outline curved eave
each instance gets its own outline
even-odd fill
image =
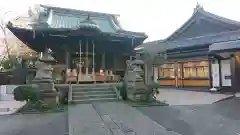
[[[209,46],[209,44],[197,44],[193,46],[185,46],[181,47],[181,46],[172,48],[165,50],[168,52],[174,52],[187,50],[198,49],[205,48]]]
[[[167,50],[170,51],[175,51],[188,49],[197,48],[207,47],[212,44],[216,43],[223,42],[231,41],[240,40],[239,34],[240,36],[240,30],[235,30],[237,31],[224,32],[216,34],[212,34],[204,36],[191,38],[180,40],[173,41],[169,41],[170,43],[175,44],[175,47],[171,49]]]
[[[163,53],[168,49],[173,47],[173,44],[167,43],[168,42],[158,41],[154,41],[152,42],[143,44],[143,45],[140,46],[142,47],[138,47],[135,49],[140,48],[140,49],[134,51],[137,53],[145,53],[154,55],[159,53]]]
[[[235,52],[240,51],[240,40],[234,40],[236,41],[231,41],[225,42],[215,43],[209,46],[209,53],[212,54],[220,53],[224,53],[228,52],[231,53]]]
[[[148,34],[147,36],[146,33],[140,32],[135,32],[123,30],[120,30],[116,32],[119,34],[124,34],[122,35],[132,36],[134,38],[139,38],[143,39],[143,41],[148,38]]]
[[[125,31],[122,30],[115,33],[105,32],[99,32],[93,34],[96,35],[101,35],[113,37],[122,38],[133,40],[134,44],[137,44],[134,46],[141,44],[147,37],[148,36],[144,33],[140,33],[127,31]],[[43,33],[54,34],[52,35],[56,34],[56,35],[65,37],[72,36],[74,36],[70,34],[74,32],[80,31],[80,29],[64,28],[58,28],[44,27],[40,27],[42,28],[37,28],[35,29],[36,33],[43,32]],[[20,31],[33,32],[33,29],[31,27],[25,28],[27,27],[16,27],[10,23],[8,23],[7,28],[14,33],[16,33],[16,31]]]
[[[15,36],[25,44],[31,49],[35,51],[39,51],[39,48],[37,48],[41,45],[40,42],[37,46],[36,43],[35,41],[34,43],[33,35],[32,37],[33,33],[31,30],[22,29],[18,28],[20,29],[10,28],[8,28]]]
[[[35,39],[33,37],[33,30],[24,28],[14,27],[11,25],[7,25],[7,27],[17,38],[23,42],[32,49],[35,50],[35,51],[40,49],[41,43],[38,44],[40,45],[36,45]],[[101,32],[103,33],[97,33],[100,35],[93,35],[105,38],[109,40],[110,41],[112,40],[127,41],[130,43],[132,43],[132,47],[134,47],[142,43],[145,39],[145,37],[141,37],[124,33],[105,33]],[[36,35],[38,35],[38,39],[39,39],[39,35],[41,36],[40,38],[46,37],[46,36],[58,38],[66,38],[70,36],[71,35],[68,35],[69,32],[73,32],[75,30],[71,29],[63,28],[59,29],[51,28],[45,28],[47,29],[36,30]],[[43,49],[45,48],[41,48],[41,50]]]

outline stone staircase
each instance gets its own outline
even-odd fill
[[[93,84],[83,85],[79,84],[81,85],[72,85],[72,102],[77,103],[88,103],[96,101],[114,101],[118,100],[118,97],[116,93],[113,88],[113,86],[106,84]]]

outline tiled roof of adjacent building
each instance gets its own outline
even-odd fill
[[[162,52],[168,50],[175,50],[204,45],[209,45],[213,43],[221,42],[225,41],[238,40],[240,37],[240,22],[239,22],[219,16],[204,10],[200,5],[197,5],[192,16],[178,29],[165,39],[161,40],[154,41],[149,43],[144,43],[143,45],[146,51],[155,52]]]

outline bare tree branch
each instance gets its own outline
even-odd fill
[[[10,48],[8,43],[6,30],[7,30],[6,24],[4,22],[3,17],[1,20],[0,28],[4,36],[4,44],[6,48],[7,56],[10,61],[12,61],[12,58],[10,56]],[[4,58],[2,59],[1,63],[2,65],[2,63],[6,57],[6,53],[4,53]],[[5,15],[10,12],[12,11],[8,11],[3,14]]]
[[[1,24],[0,27],[4,35],[4,42],[6,49],[8,58],[10,59],[10,49],[8,44],[6,32],[6,28],[4,24]]]

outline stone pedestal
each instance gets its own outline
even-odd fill
[[[141,67],[144,63],[144,62],[140,60],[136,60],[130,61],[132,60],[128,61],[127,62],[127,70],[125,75],[124,78],[127,83],[127,91],[128,99],[134,101],[145,101],[149,99],[149,95],[151,94],[151,91],[147,86],[144,81],[145,77],[143,69],[141,69]]]
[[[55,61],[50,55],[48,50],[46,50],[43,55],[43,57],[38,60],[36,64],[37,70],[36,75],[33,81],[32,82],[37,89],[40,90],[40,95],[44,103],[49,104],[56,104],[59,102],[58,98],[58,94],[54,86],[54,82],[52,77],[52,73],[53,69],[51,66]]]

